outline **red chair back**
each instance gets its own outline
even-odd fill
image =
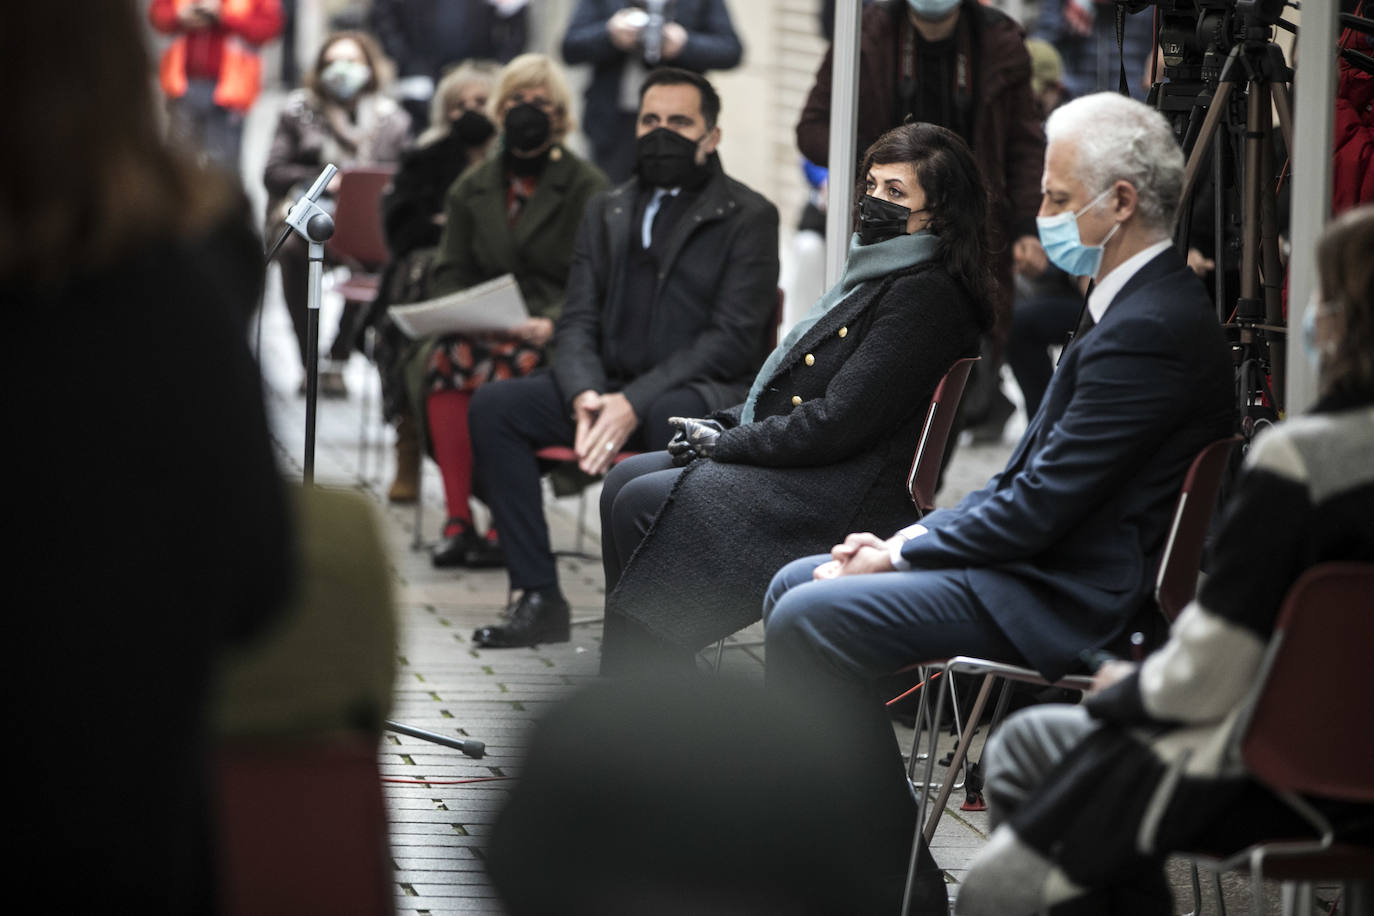
[[[1275,790],[1374,804],[1374,729],[1369,726],[1370,709],[1374,709],[1374,679],[1369,668],[1374,654],[1374,563],[1326,563],[1310,568],[1301,575],[1285,597],[1266,661],[1267,668],[1240,747],[1245,766],[1262,782]]]
[[[383,235],[381,215],[381,199],[395,172],[394,165],[376,166],[341,169],[339,190],[336,196],[335,233],[328,245],[334,252],[361,264],[366,271],[380,271],[390,258]]]
[[[566,446],[547,446],[537,450],[535,454],[537,458],[543,461],[558,463],[570,463],[575,464],[580,460],[572,447]],[[613,466],[628,458],[635,456],[641,452],[625,450],[617,453],[611,462]]]
[[[968,357],[956,361],[942,379],[932,396],[908,478],[908,487],[913,504],[924,514],[933,510],[935,492],[950,430],[973,364],[980,357]]]
[[[217,766],[220,903],[224,916],[254,916],[265,913],[393,914],[394,880],[376,749],[371,738],[262,745],[233,741],[219,751]]]
[[[1195,595],[1206,531],[1214,511],[1221,482],[1231,451],[1242,440],[1238,435],[1210,443],[1194,459],[1184,479],[1169,535],[1161,558],[1156,581],[1155,598],[1166,619],[1172,622]]]

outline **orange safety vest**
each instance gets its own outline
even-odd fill
[[[261,83],[261,62],[253,46],[238,36],[225,33],[221,66],[213,101],[220,107],[245,112],[251,107],[259,92]],[[165,94],[171,98],[180,98],[186,93],[188,84],[186,73],[187,38],[182,36],[175,39],[162,57],[160,69],[160,83]],[[247,15],[256,0],[223,0],[222,8],[236,15]],[[192,0],[175,0],[178,12]]]

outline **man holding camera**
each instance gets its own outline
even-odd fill
[[[176,37],[162,57],[159,74],[161,86],[168,100],[171,134],[195,148],[203,149],[212,161],[235,172],[238,168],[244,117],[259,94],[261,64],[255,47],[279,35],[284,24],[280,0],[154,0],[149,8],[149,20],[158,31]]]
[[[635,167],[634,142],[639,87],[648,71],[663,64],[699,73],[738,66],[743,52],[723,0],[579,0],[562,42],[562,54],[567,64],[593,64],[593,75],[585,96],[584,130],[592,147],[593,160],[615,184],[631,177]]]

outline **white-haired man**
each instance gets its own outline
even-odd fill
[[[914,831],[914,805],[895,802],[910,798],[896,742],[871,685],[875,679],[916,661],[967,653],[1030,666],[1052,678],[1078,667],[1082,652],[1116,645],[1159,614],[1150,607],[1151,582],[1181,481],[1191,460],[1206,444],[1233,431],[1232,377],[1226,344],[1203,287],[1171,245],[1169,237],[1181,188],[1183,157],[1160,114],[1125,97],[1104,93],[1081,98],[1057,110],[1050,119],[1038,231],[1049,258],[1069,273],[1095,278],[1076,338],[1068,345],[1044,398],[1007,466],[981,490],[885,540],[872,533],[852,534],[830,554],[796,560],[776,574],[764,603],[768,683],[799,692],[849,693],[857,714],[871,718],[873,740],[888,745],[889,771],[895,811],[874,829]],[[919,912],[943,912],[944,886],[924,849]]]

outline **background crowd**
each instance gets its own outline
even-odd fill
[[[1043,0],[1028,30],[1001,10],[969,0],[869,3],[862,16],[856,175],[826,176],[832,63],[827,51],[795,120],[796,165],[814,181],[856,181],[855,229],[842,276],[785,324],[779,273],[788,215],[731,169],[750,149],[722,131],[723,98],[708,73],[739,67],[747,54],[724,0],[574,3],[555,55],[528,47],[540,4],[516,0],[342,3],[278,107],[262,174],[239,174],[244,121],[278,75],[265,73],[263,47],[297,26],[302,4],[265,0],[119,0],[79,28],[74,65],[58,69],[22,49],[47,47],[67,21],[24,11],[2,30],[22,103],[74,180],[39,191],[40,152],[24,151],[8,179],[0,224],[0,292],[51,340],[73,312],[87,322],[68,351],[89,366],[111,345],[156,354],[117,380],[121,429],[98,409],[69,415],[92,396],[77,372],[25,404],[26,427],[75,441],[58,470],[106,545],[85,569],[91,606],[110,594],[146,609],[110,701],[160,711],[180,725],[167,744],[181,782],[156,797],[123,792],[115,810],[172,871],[154,908],[179,913],[213,909],[202,715],[215,658],[268,626],[293,589],[292,508],[269,458],[259,379],[244,341],[264,280],[254,226],[273,228],[325,164],[393,170],[379,211],[390,258],[371,306],[345,308],[327,349],[320,392],[346,398],[342,367],[368,334],[398,450],[391,500],[412,501],[423,456],[438,462],[447,506],[435,567],[506,567],[513,597],[504,619],[472,634],[479,649],[568,641],[570,620],[543,513],[541,448],[568,446],[571,486],[605,477],[601,508],[607,598],[602,674],[692,673],[699,649],[763,617],[769,685],[847,720],[873,794],[871,900],[896,907],[914,826],[915,806],[874,683],[907,662],[968,652],[1031,666],[1049,678],[1083,666],[1084,652],[1120,649],[1154,612],[1148,593],[1182,475],[1198,450],[1236,430],[1231,363],[1205,283],[1214,261],[1170,244],[1184,161],[1168,124],[1136,96],[1151,65],[1146,16],[1118,35],[1109,3]],[[1309,342],[1324,385],[1317,416],[1258,439],[1221,531],[1214,578],[1142,666],[1105,666],[1085,707],[1033,710],[1008,725],[991,751],[1001,827],[958,902],[963,913],[1076,912],[1131,882],[1138,912],[1158,912],[1157,858],[1194,837],[1168,823],[1146,849],[1116,851],[1044,799],[1087,766],[1128,760],[1158,779],[1169,755],[1125,732],[1131,723],[1220,725],[1239,707],[1282,593],[1303,570],[1326,559],[1374,560],[1367,454],[1374,421],[1370,210],[1355,209],[1324,239]],[[1028,426],[1005,469],[958,505],[921,516],[904,476],[937,385],[957,359],[981,356],[955,428],[998,439],[1015,407],[1002,385],[1004,361],[1020,386]],[[510,273],[530,316],[503,331],[409,339],[391,325],[386,308],[472,287]],[[275,258],[303,369],[307,362],[305,244],[293,236]],[[1256,788],[1231,760],[1195,777],[1219,813]],[[924,843],[917,843],[916,913],[945,913],[945,883]],[[1281,521],[1293,536],[1269,542],[1271,578],[1258,583],[1238,572],[1248,537]],[[95,879],[149,908],[135,862],[119,860]],[[152,70],[135,14],[163,39],[156,70],[163,117],[139,84]],[[82,471],[83,446],[107,441],[119,486]],[[73,129],[39,110],[60,81],[83,114]],[[190,467],[223,483],[191,512],[180,473]],[[69,812],[24,810],[23,822],[64,843]],[[219,585],[214,604],[192,622],[179,608],[208,581]],[[150,602],[136,574],[153,557],[170,580]],[[99,629],[82,676],[100,679],[111,664]],[[20,560],[42,582],[65,572],[27,548]],[[170,654],[183,688],[171,699],[156,684]],[[113,797],[141,776],[115,768],[101,776]],[[195,463],[167,462],[173,436],[185,434]],[[590,65],[581,106],[564,66]],[[266,211],[251,215],[245,184],[266,192]],[[52,769],[42,785],[51,793],[75,774]],[[41,369],[11,360],[15,386]],[[1195,673],[1222,658],[1229,664],[1203,684]],[[1188,697],[1206,688],[1214,703],[1201,711]],[[522,834],[501,840],[518,859]]]

